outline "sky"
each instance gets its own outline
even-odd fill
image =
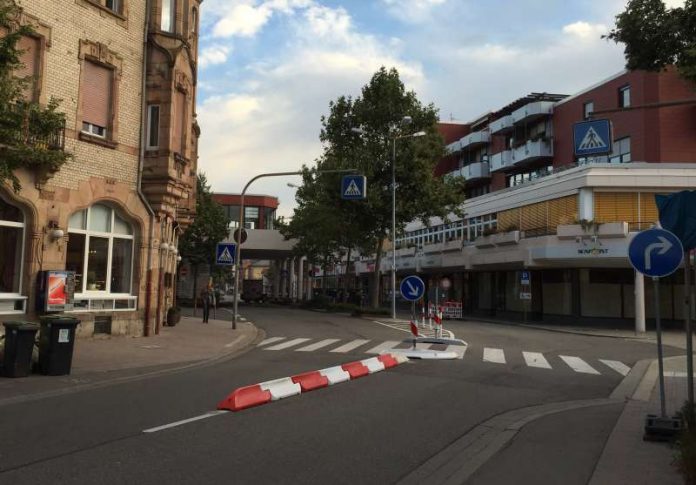
[[[319,141],[322,115],[327,115],[329,102],[343,95],[357,96],[380,66],[396,67],[404,84],[424,103],[432,103],[440,110],[440,120],[470,121],[531,92],[574,94],[624,69],[623,47],[600,37],[613,27],[615,15],[624,10],[626,0],[206,0],[202,3],[197,112],[202,132],[199,147],[199,166],[216,192],[240,192],[248,180],[259,173],[299,170],[303,164],[312,165],[323,149]],[[292,216],[295,189],[286,184],[299,182],[299,176],[257,180],[248,191],[279,197],[278,216]],[[678,6],[684,0],[667,0],[668,6]]]

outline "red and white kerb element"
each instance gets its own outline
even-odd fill
[[[387,353],[374,357],[316,371],[308,372],[289,377],[268,381],[253,385],[241,387],[235,390],[231,394],[218,404],[217,409],[221,410],[238,411],[288,397],[361,377],[390,368],[409,360],[403,355]]]

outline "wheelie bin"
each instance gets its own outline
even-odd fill
[[[41,327],[39,343],[39,370],[41,374],[54,376],[70,374],[75,340],[76,326],[80,323],[79,319],[62,315],[50,315],[40,317]]]
[[[4,357],[3,361],[2,374],[7,377],[27,377],[31,372],[32,355],[36,334],[39,329],[38,325],[27,322],[19,321],[9,321],[3,323],[5,330]]]

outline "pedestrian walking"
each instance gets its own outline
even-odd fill
[[[213,289],[211,286],[206,286],[201,293],[201,297],[203,309],[203,323],[208,323],[210,311],[211,306],[214,306],[215,302],[215,297]]]

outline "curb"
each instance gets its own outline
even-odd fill
[[[133,375],[66,387],[43,392],[0,399],[0,408],[9,405],[33,401],[90,390],[97,389],[170,374],[207,367],[231,360],[244,354],[255,348],[257,344],[263,340],[266,335],[264,331],[254,326],[255,334],[250,340],[237,348],[208,359],[182,365],[174,363],[171,367],[164,369]],[[131,368],[130,371],[137,371],[139,368]]]
[[[391,368],[408,361],[407,357],[385,353],[381,355],[328,368],[273,380],[238,388],[231,393],[217,405],[217,410],[226,411],[239,411],[264,404],[347,381],[356,379]]]

